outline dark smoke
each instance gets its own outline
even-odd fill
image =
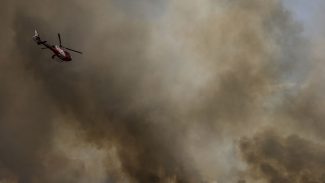
[[[315,143],[307,139],[303,139],[297,135],[291,135],[287,137],[283,137],[272,131],[266,131],[255,136],[251,139],[243,139],[240,146],[242,150],[244,158],[248,163],[250,167],[248,173],[255,177],[264,178],[267,182],[276,183],[294,183],[298,182],[315,183],[319,183],[324,182],[325,174],[324,175],[325,158],[324,156],[325,148],[323,144]]]
[[[222,1],[203,0],[199,4],[195,0],[183,1],[170,0],[153,2],[145,0],[134,2],[112,0],[91,2],[85,0],[55,1],[32,0],[27,2],[3,1],[0,14],[3,20],[0,35],[2,42],[0,48],[0,181],[17,183],[92,182],[104,183],[113,182],[252,182],[262,180],[269,182],[320,182],[324,177],[321,171],[324,147],[316,142],[322,139],[322,105],[314,105],[322,95],[315,95],[320,89],[313,83],[305,80],[310,77],[310,72],[313,68],[312,53],[300,33],[301,28],[279,1],[240,0]],[[59,63],[52,60],[49,51],[40,50],[31,38],[36,27],[39,31],[41,38],[57,44],[56,33],[60,32],[65,46],[84,51],[83,55],[73,54],[73,61],[69,63]],[[299,87],[309,83],[314,88]],[[275,130],[263,133],[267,127]],[[315,126],[305,123],[310,120]]]

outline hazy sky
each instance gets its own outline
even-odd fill
[[[319,34],[322,32],[323,22],[319,22],[323,20],[316,18],[321,16],[324,5],[324,1],[320,0],[284,0],[284,2],[285,6],[289,9],[294,17],[304,25],[304,34],[312,35],[315,34]]]

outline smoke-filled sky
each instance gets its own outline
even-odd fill
[[[1,23],[0,66],[0,182],[7,183],[213,183],[323,183],[325,179],[325,135],[324,69],[325,27],[323,21],[325,6],[323,1],[285,0],[119,0],[100,0],[96,1],[78,0],[32,0],[28,1],[2,0],[0,10]],[[31,39],[36,28],[42,39],[54,44],[58,43],[56,35],[60,31],[65,46],[84,51],[82,55],[72,53],[73,62],[59,63],[57,58],[51,59],[50,50],[43,50]]]

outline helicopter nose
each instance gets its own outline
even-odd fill
[[[71,55],[67,52],[65,52],[65,61],[71,61],[72,60]]]
[[[71,56],[66,56],[62,58],[62,60],[67,61],[71,61],[72,60]]]

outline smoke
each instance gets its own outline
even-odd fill
[[[162,1],[152,1],[140,0],[136,2],[120,1],[46,1],[32,0],[28,2],[10,1],[5,0],[0,12],[3,22],[0,37],[3,43],[0,47],[0,181],[32,183],[45,182],[96,182],[100,183],[117,182],[211,182],[225,183],[250,181],[283,182],[322,182],[323,155],[322,134],[323,124],[322,103],[321,71],[312,72],[321,65],[310,50],[311,46],[301,34],[301,25],[294,20],[288,10],[277,0],[261,1],[257,0],[183,1],[176,0]],[[59,63],[52,59],[49,51],[40,50],[31,38],[35,27],[39,31],[41,38],[51,43],[57,43],[56,34],[60,31],[64,46],[83,51],[83,55],[73,54],[73,61],[69,63]]]
[[[267,131],[253,137],[253,139],[243,139],[241,143],[241,148],[245,158],[249,163],[251,165],[248,171],[248,174],[253,174],[252,177],[263,178],[268,182],[324,182],[324,145],[302,138],[297,135],[291,135],[287,137],[283,137],[272,131]]]

